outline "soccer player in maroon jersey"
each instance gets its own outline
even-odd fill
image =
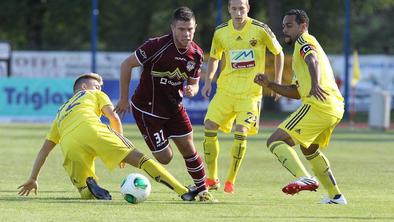
[[[184,159],[188,172],[193,179],[200,200],[208,201],[215,200],[207,190],[205,183],[205,172],[202,160],[193,143],[193,132],[190,120],[182,103],[183,96],[193,97],[197,95],[201,64],[203,60],[203,52],[193,40],[196,24],[194,14],[188,7],[180,7],[174,11],[171,26],[171,33],[163,36],[150,39],[136,49],[134,53],[124,60],[121,65],[120,90],[120,97],[115,109],[121,116],[126,112],[131,110],[141,133],[155,158],[162,164],[168,164],[173,156],[172,149],[169,143],[169,137],[173,140]],[[130,103],[129,98],[129,87],[131,76],[131,68],[143,65],[143,71],[138,85]],[[183,85],[186,80],[186,86]]]

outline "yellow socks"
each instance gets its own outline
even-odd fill
[[[272,143],[271,143],[269,147],[270,151],[277,157],[282,166],[286,168],[293,176],[297,178],[303,176],[311,177],[310,176],[310,175],[305,168],[298,156],[295,150],[283,141],[277,141]]]
[[[245,156],[247,141],[246,142],[247,135],[246,133],[236,132],[235,131],[233,145],[231,153],[232,155],[232,159],[230,167],[227,178],[227,181],[232,182],[230,183],[234,184],[236,178],[241,164],[244,157]]]
[[[330,197],[331,198],[332,198],[336,195],[341,193],[338,187],[335,179],[331,171],[330,166],[328,159],[324,156],[325,155],[318,150],[315,153],[304,157],[310,162],[313,171],[315,175],[319,180],[320,182],[327,191]]]
[[[219,144],[217,134],[217,130],[209,130],[205,129],[204,131],[205,133],[203,145],[204,151],[205,163],[207,164],[208,178],[213,179],[213,180],[218,179],[218,164],[219,148]]]
[[[139,168],[143,170],[151,177],[156,181],[161,183],[165,185],[176,192],[177,194],[182,195],[188,192],[187,188],[184,186],[166,170],[163,166],[151,159],[145,156],[144,156],[139,160],[138,167]]]

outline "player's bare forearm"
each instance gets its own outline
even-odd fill
[[[201,91],[202,96],[206,99],[208,100],[212,89],[211,84],[218,67],[219,61],[220,60],[215,59],[210,57],[208,61],[208,71],[206,76],[205,79],[204,85]]]
[[[274,59],[275,67],[275,82],[280,84],[282,82],[282,78],[284,65],[284,55],[282,51],[279,54],[275,55]]]
[[[327,100],[326,99],[326,95],[330,95],[325,91],[323,89],[319,84],[321,75],[320,76],[320,71],[318,59],[316,54],[315,53],[311,53],[305,57],[305,61],[308,67],[311,79],[311,89],[309,95],[309,96],[313,96],[317,99],[323,101]]]
[[[37,180],[41,167],[43,166],[45,162],[47,157],[56,145],[57,144],[49,140],[45,140],[44,145],[43,143],[42,147],[37,155],[35,162],[33,166],[31,174],[28,180],[23,184],[18,187],[18,189],[20,189],[18,193],[20,196],[28,196],[32,190],[33,190],[36,195],[37,193],[38,185]]]
[[[128,101],[129,93],[129,89],[131,77],[131,70],[132,68],[127,59],[121,63],[121,72],[119,85],[120,89],[120,99],[127,99]]]
[[[102,108],[102,111],[104,115],[109,121],[109,123],[112,129],[114,129],[114,130],[122,135],[123,135],[123,130],[122,126],[121,121],[118,114],[113,111],[114,109],[115,108],[111,105],[107,105]]]
[[[205,79],[206,83],[211,83],[212,79],[213,79],[218,68],[219,62],[219,60],[215,59],[210,57],[208,61],[208,71]]]
[[[259,85],[270,89],[276,93],[283,96],[290,98],[296,99],[300,99],[300,96],[296,85],[282,85],[269,80],[268,76],[265,74],[258,73],[255,77],[254,82]]]
[[[113,129],[120,134],[123,135],[123,130],[122,126],[121,121],[118,115],[115,113],[114,117],[108,120],[110,120],[110,125],[112,129]]]
[[[137,58],[136,57],[135,53],[134,53],[128,57],[122,62],[121,67],[121,71],[119,84],[120,90],[119,100],[117,104],[116,103],[115,112],[117,112],[122,118],[126,112],[130,112],[129,94],[129,90],[130,82],[132,76],[131,72],[134,67],[140,66],[140,64]]]
[[[31,172],[30,179],[37,180],[37,178],[41,168],[44,164],[48,155],[53,149],[56,145],[57,144],[49,140],[45,140],[44,144],[43,144],[41,149],[37,155],[36,159]]]
[[[134,52],[133,54],[128,57],[122,62],[121,67],[120,86],[120,97],[121,99],[124,98],[128,99],[129,92],[129,88],[130,82],[132,75],[132,68],[136,67],[141,66]]]
[[[295,99],[299,99],[301,98],[297,89],[297,86],[295,85],[283,85],[273,82],[271,82],[266,86],[270,89],[276,93],[289,98]]]
[[[309,72],[311,77],[311,81],[312,85],[315,85],[319,83],[320,77],[320,72],[318,62],[318,60],[315,54],[313,53],[312,53],[307,56],[306,55],[305,61],[308,67]]]

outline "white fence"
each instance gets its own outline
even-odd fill
[[[87,72],[91,70],[91,53],[86,51],[69,52],[55,51],[14,51],[12,55],[12,76],[17,77],[52,77],[56,78],[63,77],[73,77],[81,73]],[[97,55],[97,72],[101,74],[106,79],[118,79],[120,72],[120,63],[132,53],[120,52],[99,52]],[[4,69],[0,69],[0,76],[5,76],[6,74],[1,72]],[[133,75],[133,78],[139,78],[139,76]]]

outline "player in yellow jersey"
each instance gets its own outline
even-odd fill
[[[20,196],[27,196],[33,190],[36,194],[38,186],[37,178],[41,168],[44,164],[47,157],[56,145],[60,144],[64,159],[63,165],[71,180],[80,193],[82,199],[99,199],[110,200],[111,196],[108,191],[98,186],[96,182],[97,178],[95,171],[94,159],[98,156],[109,169],[113,169],[117,166],[126,163],[143,170],[158,182],[161,182],[180,195],[183,200],[194,200],[196,194],[186,188],[181,184],[164,168],[159,164],[138,151],[123,135],[123,129],[118,115],[113,111],[114,107],[106,94],[101,91],[102,79],[100,75],[93,73],[88,73],[80,76],[75,80],[74,87],[74,96],[61,106],[44,143],[36,158],[30,177],[25,183],[18,187]],[[103,124],[100,119],[101,114],[109,119],[110,126]]]
[[[236,122],[233,145],[231,151],[232,161],[224,187],[224,191],[228,193],[234,193],[234,183],[246,150],[247,136],[258,133],[260,112],[262,93],[262,88],[252,82],[257,73],[264,73],[265,69],[265,64],[266,48],[275,55],[275,81],[280,83],[281,81],[284,59],[282,49],[275,36],[266,24],[248,17],[250,6],[248,0],[229,0],[228,5],[228,9],[231,19],[217,27],[213,37],[208,66],[208,74],[205,80],[205,84],[202,90],[202,95],[208,100],[211,90],[211,82],[218,68],[218,64],[224,54],[225,64],[224,68],[221,72],[217,82],[217,91],[209,105],[204,124],[205,130],[204,151],[208,172],[208,177],[206,182],[210,189],[217,189],[219,186],[218,171],[217,167],[219,151],[219,144],[217,135],[218,129],[227,133],[231,131],[234,121]]]
[[[310,164],[313,172],[328,193],[328,197],[323,198],[321,203],[330,204],[347,204],[346,199],[339,189],[333,174],[328,160],[320,150],[327,147],[332,133],[337,124],[341,121],[344,111],[344,100],[335,82],[333,72],[328,59],[322,48],[316,39],[308,33],[309,19],[307,15],[303,10],[293,9],[285,14],[283,21],[283,30],[286,43],[294,45],[294,50],[292,63],[292,67],[294,74],[294,81],[292,85],[285,86],[269,81],[267,77],[263,73],[256,76],[255,82],[262,86],[267,87],[279,94],[290,98],[301,99],[302,105],[283,122],[279,126],[277,130],[271,135],[267,142],[268,147],[286,169],[297,179],[283,188],[282,191],[288,194],[294,194],[304,190],[316,190],[320,184],[305,168],[293,148],[297,144],[299,144],[302,152]]]

